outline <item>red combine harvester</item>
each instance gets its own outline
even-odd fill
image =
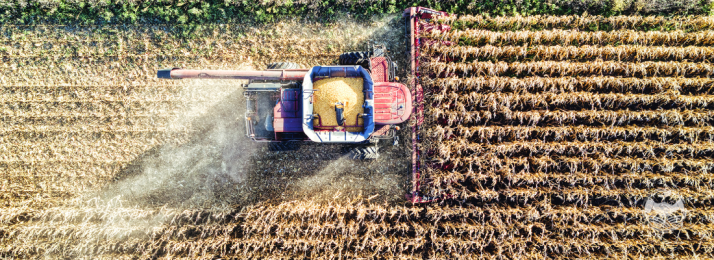
[[[247,136],[257,142],[268,142],[272,151],[280,151],[294,149],[296,142],[307,141],[323,143],[331,143],[354,144],[347,152],[351,159],[374,159],[378,157],[377,141],[386,139],[397,145],[398,139],[396,132],[399,128],[398,124],[405,122],[414,113],[416,122],[412,127],[413,152],[412,157],[413,190],[407,196],[408,200],[415,203],[431,202],[438,199],[419,195],[421,166],[419,160],[421,153],[416,146],[420,140],[418,133],[423,121],[423,92],[418,81],[419,33],[435,29],[448,30],[427,25],[427,21],[435,15],[449,15],[422,7],[415,7],[405,10],[407,32],[410,36],[411,75],[413,79],[409,82],[412,92],[403,84],[399,83],[396,74],[397,65],[386,54],[386,48],[382,46],[374,46],[371,52],[351,52],[340,55],[338,65],[332,66],[316,66],[309,69],[300,69],[297,64],[288,62],[271,63],[265,71],[201,70],[187,70],[178,68],[158,70],[157,74],[158,78],[177,79],[195,78],[208,79],[233,79],[250,80],[244,85],[247,104],[245,119]],[[317,81],[333,77],[362,78],[364,99],[362,106],[364,113],[357,115],[357,122],[361,119],[364,124],[331,126],[322,124],[323,118],[313,110],[314,96],[313,84]],[[335,104],[336,122],[344,122],[342,111],[338,109],[339,104]],[[346,129],[360,129],[353,132]]]
[[[288,62],[271,63],[265,71],[198,70],[170,69],[159,70],[157,74],[159,78],[183,79],[190,78],[213,79],[238,79],[249,80],[248,84],[244,85],[247,108],[245,116],[247,136],[257,142],[268,142],[272,151],[294,150],[296,142],[305,141],[324,143],[349,143],[355,145],[348,150],[349,157],[355,159],[374,159],[378,157],[378,148],[375,144],[381,139],[389,139],[396,145],[398,138],[396,134],[397,125],[409,119],[412,111],[411,94],[406,86],[397,82],[395,77],[396,65],[386,54],[386,48],[376,45],[371,52],[354,52],[342,54],[337,66],[316,66],[310,69],[299,69],[297,64]],[[349,125],[343,124],[332,126],[323,124],[323,118],[313,110],[314,96],[313,82],[333,77],[362,78],[364,99],[362,107],[365,112],[356,116],[362,120],[362,125]],[[337,122],[343,122],[342,113],[336,106]],[[351,133],[346,129],[362,129]]]

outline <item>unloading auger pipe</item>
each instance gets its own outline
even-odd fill
[[[188,70],[177,68],[171,69],[162,69],[157,71],[157,78],[178,79],[194,78],[217,79],[231,79],[254,80],[280,80],[284,81],[297,80],[302,80],[308,72],[308,69],[273,70],[259,71],[218,70]]]

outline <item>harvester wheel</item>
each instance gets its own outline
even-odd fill
[[[272,151],[291,151],[296,149],[289,143],[287,142],[272,142],[270,143],[269,144],[269,150]]]
[[[268,70],[275,69],[299,69],[300,67],[300,65],[296,63],[290,62],[272,62],[274,63],[270,63],[267,67]]]
[[[359,65],[369,70],[371,66],[370,62],[371,52],[349,52],[339,55],[338,65]]]
[[[359,160],[368,160],[375,159],[379,158],[378,147],[374,146],[369,146],[367,147],[355,147],[349,150],[348,156],[352,159]]]

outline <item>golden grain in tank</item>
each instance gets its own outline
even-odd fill
[[[364,113],[363,105],[364,101],[363,82],[363,78],[353,78],[335,77],[318,80],[313,84],[313,89],[318,90],[314,93],[315,101],[313,104],[313,112],[319,115],[322,122],[322,126],[338,126],[336,118],[335,105],[338,101],[345,105],[344,110],[345,125],[363,125],[363,120],[357,115]],[[361,131],[361,128],[351,127],[346,131]],[[316,119],[315,125],[319,124]]]

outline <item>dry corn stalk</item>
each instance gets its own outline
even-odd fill
[[[439,171],[437,175],[432,177],[436,179],[440,178],[450,181],[462,181],[470,178],[477,179],[486,176],[492,177],[496,176],[505,177],[510,177],[514,175],[527,175],[540,173],[545,174],[574,174],[579,172],[590,174],[594,177],[605,174],[619,174],[623,175],[652,173],[651,177],[657,175],[677,178],[684,180],[688,178],[708,183],[708,174],[712,171],[714,164],[704,159],[671,159],[667,158],[657,159],[649,159],[631,158],[626,156],[612,157],[606,157],[593,155],[581,156],[555,155],[514,156],[508,157],[501,155],[464,156],[455,158],[434,160],[437,162],[452,165],[454,170],[447,171]],[[645,179],[649,176],[642,175],[636,177]],[[453,176],[447,179],[443,176]]]
[[[693,46],[681,47],[669,47],[630,45],[607,46],[593,46],[589,45],[569,46],[529,46],[525,44],[521,46],[497,46],[489,45],[477,47],[471,46],[449,46],[438,44],[431,44],[421,48],[422,53],[434,57],[443,57],[464,61],[471,60],[503,60],[507,61],[536,60],[575,61],[601,60],[624,61],[691,61],[698,62],[712,60],[714,56],[714,48]]]
[[[495,31],[508,30],[518,30],[541,29],[561,28],[596,31],[601,30],[620,30],[625,29],[648,30],[655,28],[662,30],[683,30],[687,31],[710,30],[714,29],[714,18],[707,16],[697,16],[693,17],[689,16],[666,17],[660,16],[612,16],[608,17],[598,16],[542,16],[538,15],[532,16],[510,16],[506,17],[502,16],[493,17],[465,15],[457,17],[455,16],[439,17],[437,22],[441,22],[445,23],[458,25],[460,27],[486,29]]]
[[[683,77],[709,77],[714,74],[714,66],[708,63],[678,62],[643,62],[639,63],[608,61],[578,62],[554,61],[516,62],[511,63],[501,62],[475,62],[461,63],[429,62],[421,66],[421,70],[427,75],[432,74],[443,76],[453,75],[462,77],[467,76],[498,76],[509,75],[522,77],[527,76],[585,76],[589,75],[598,76],[607,75],[629,77],[660,77],[664,76]]]
[[[475,92],[460,95],[452,92],[445,95],[436,94],[431,97],[432,101],[439,107],[446,107],[454,111],[472,111],[477,110],[504,111],[520,110],[519,111],[548,109],[577,110],[581,109],[602,110],[632,109],[634,110],[651,109],[655,110],[667,108],[672,109],[711,109],[714,104],[714,96],[704,95],[693,95],[693,96],[662,94],[651,95],[645,94],[623,94],[619,93],[609,94],[603,94],[587,92],[577,92],[562,94],[550,93],[536,94],[526,93],[522,94],[514,93],[490,93],[482,94]]]
[[[465,30],[452,30],[443,32],[436,30],[426,32],[424,36],[429,39],[448,41],[462,45],[469,45],[473,46],[490,45],[500,46],[509,45],[522,45],[526,44],[531,46],[544,45],[598,45],[603,46],[615,43],[630,45],[649,46],[709,46],[714,45],[714,31],[709,30],[694,32],[686,32],[681,30],[669,31],[642,31],[628,30],[606,31],[585,31],[556,29],[552,30],[530,31],[496,31],[476,29],[469,29]]]
[[[499,111],[495,112],[487,111],[453,111],[436,107],[426,112],[426,118],[432,121],[444,120],[448,126],[486,124],[494,121],[503,122],[507,124],[537,126],[543,126],[547,124],[560,125],[568,125],[589,124],[609,126],[622,126],[634,124],[652,124],[670,126],[707,126],[714,123],[714,112],[707,110],[670,110],[648,111],[612,110],[554,111],[542,110],[520,111]]]
[[[481,156],[485,154],[491,154],[509,156],[525,154],[530,156],[539,155],[584,156],[599,154],[611,156],[628,156],[647,159],[652,158],[672,158],[686,156],[693,158],[697,158],[701,156],[706,156],[714,152],[714,144],[707,142],[702,142],[682,144],[670,144],[656,141],[607,143],[599,142],[549,142],[537,141],[519,142],[521,141],[493,144],[483,144],[476,142],[472,142],[462,138],[456,138],[443,141],[436,147],[439,157],[448,160],[452,157],[464,157]]]
[[[714,141],[714,127],[672,127],[665,129],[654,127],[640,127],[636,126],[614,127],[561,126],[546,126],[542,127],[522,126],[457,126],[453,127],[437,125],[430,128],[427,135],[437,141],[459,137],[481,142],[498,142],[535,139],[539,140],[558,141],[574,140],[595,142],[615,140],[629,141],[634,140],[655,140],[667,143],[670,139],[692,142],[704,141],[709,142]]]
[[[703,78],[679,78],[662,77],[638,78],[628,78],[605,76],[583,77],[527,77],[519,78],[495,76],[497,77],[484,76],[486,77],[452,77],[431,79],[427,77],[421,78],[422,85],[429,85],[428,90],[445,95],[452,92],[463,93],[477,92],[481,93],[500,92],[532,93],[537,92],[563,93],[587,91],[597,93],[609,92],[620,93],[649,93],[654,94],[658,93],[687,94],[714,94],[714,89],[711,87],[714,83],[711,79]]]

